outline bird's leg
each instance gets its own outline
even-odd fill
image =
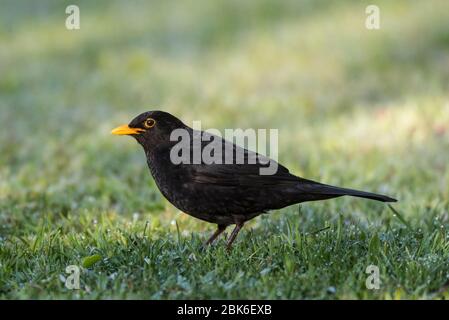
[[[228,238],[227,245],[227,250],[230,250],[233,242],[241,229],[243,227],[244,223],[242,221],[241,223],[237,223],[236,226],[232,232],[229,239]]]
[[[217,237],[225,230],[227,226],[225,225],[218,225],[218,227],[217,229],[207,241],[205,242],[204,246],[206,246],[212,244]]]

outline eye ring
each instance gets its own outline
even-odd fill
[[[147,118],[149,119],[146,119],[144,123],[144,127],[148,129],[154,127],[156,123],[157,122],[153,119],[151,118]]]

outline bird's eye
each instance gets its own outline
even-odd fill
[[[151,118],[147,118],[149,119],[145,120],[144,125],[144,127],[148,129],[153,127],[156,123],[157,122],[153,119]]]

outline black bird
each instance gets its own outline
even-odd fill
[[[245,222],[269,210],[277,209],[302,202],[329,199],[346,195],[386,202],[395,202],[395,199],[383,195],[327,185],[292,175],[287,168],[266,157],[240,147],[217,136],[190,128],[173,115],[162,111],[150,111],[141,114],[132,120],[128,125],[124,125],[112,130],[112,134],[133,136],[144,149],[150,171],[161,193],[178,209],[196,218],[219,225],[217,229],[205,244],[211,244],[231,223],[236,225],[227,242],[228,250]],[[182,129],[174,132],[186,132],[191,149],[184,159],[192,161],[172,161],[171,150],[179,143],[181,138],[173,139],[170,135],[177,129]],[[194,162],[194,151],[202,151],[213,140],[218,143],[222,151],[221,161],[210,162],[203,159]],[[271,165],[277,166],[276,173],[269,175],[261,175],[261,169]],[[240,152],[245,161],[238,163],[235,159]],[[218,148],[209,154],[220,158]],[[198,145],[194,141],[198,137],[202,140]],[[232,163],[226,162],[226,157],[232,160]],[[225,152],[231,150],[230,154]]]

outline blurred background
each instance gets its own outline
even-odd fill
[[[287,1],[266,0],[234,1],[24,1],[2,0],[0,6],[0,229],[1,235],[28,234],[46,217],[61,227],[76,228],[76,222],[66,222],[65,216],[82,221],[105,215],[110,221],[166,217],[161,224],[177,219],[183,230],[210,230],[209,226],[182,215],[165,201],[155,187],[146,166],[144,154],[132,139],[110,136],[110,130],[144,111],[158,109],[170,112],[189,124],[193,120],[202,120],[203,128],[279,128],[279,160],[296,174],[328,183],[386,193],[399,199],[405,216],[419,219],[429,207],[436,207],[447,216],[449,183],[449,2],[445,0],[417,1]],[[370,203],[340,199],[335,202],[316,203],[316,209],[333,208],[350,216],[365,214]],[[80,7],[81,30],[68,31],[65,26],[65,7],[74,3]],[[365,7],[374,3],[380,7],[380,30],[365,29]]]
[[[419,298],[423,290],[436,290],[447,281],[447,227],[449,223],[449,0],[412,1],[230,0],[208,1],[24,1],[4,0],[0,1],[0,292],[18,298],[64,296],[79,297],[77,292],[63,291],[63,268],[97,252],[104,258],[95,271],[84,275],[85,284],[97,290],[81,292],[91,297],[276,298],[327,297],[337,291],[338,297],[379,297],[364,289],[364,267],[375,260],[383,267],[386,296],[395,291],[398,282]],[[426,234],[422,247],[416,234],[404,234],[388,207],[376,203],[346,198],[306,204],[299,209],[295,206],[252,221],[238,242],[243,257],[230,259],[219,248],[192,264],[191,254],[214,227],[180,213],[160,195],[147,169],[144,154],[132,138],[111,136],[109,130],[152,108],[171,112],[188,124],[200,119],[204,128],[279,128],[279,161],[296,174],[322,182],[388,194],[400,200],[396,207],[417,232]],[[299,254],[289,244],[297,231],[296,239],[327,226],[338,226],[316,238],[310,238]],[[365,7],[371,3],[380,7],[380,30],[365,29]],[[72,3],[80,7],[81,30],[66,30],[66,7]],[[149,237],[135,248],[135,236]],[[341,246],[341,230],[343,221],[345,233]],[[249,258],[259,259],[257,263],[247,263]]]

